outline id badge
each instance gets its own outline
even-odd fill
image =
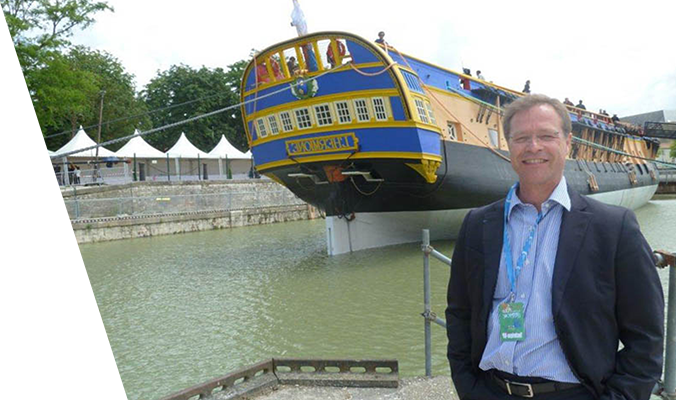
[[[505,303],[500,303],[499,308],[500,337],[502,342],[511,341],[523,341],[525,338],[524,315],[524,304],[516,302],[509,302]]]

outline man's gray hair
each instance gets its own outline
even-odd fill
[[[531,109],[533,107],[543,104],[549,105],[554,109],[561,119],[562,123],[562,136],[566,137],[572,130],[572,124],[567,109],[559,100],[540,94],[525,95],[511,103],[505,108],[505,112],[503,118],[503,130],[505,138],[509,140],[511,134],[510,129],[511,120],[517,113]]]

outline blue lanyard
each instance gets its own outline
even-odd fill
[[[538,225],[545,215],[541,212],[538,213],[535,223],[531,227],[517,262],[516,267],[513,264],[511,244],[509,239],[508,228],[508,219],[511,202],[512,197],[516,189],[517,184],[514,184],[510,189],[505,202],[503,237],[503,253],[509,281],[511,286],[510,301],[513,302],[515,298],[516,288],[516,281],[522,269],[524,263],[527,257],[534,238],[535,232]]]

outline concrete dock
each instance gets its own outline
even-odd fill
[[[458,399],[449,376],[438,376],[433,378],[420,377],[400,379],[398,388],[362,388],[340,387],[319,387],[282,385],[272,389],[267,393],[262,393],[254,398],[258,400],[309,400],[313,399],[334,400],[374,400],[378,399],[399,400],[437,399],[452,400]]]

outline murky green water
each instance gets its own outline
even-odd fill
[[[80,248],[129,400],[152,400],[266,358],[285,357],[395,358],[399,360],[401,376],[424,375],[424,354],[422,254],[418,243],[366,251],[329,258],[325,253],[324,220],[317,220],[85,245]],[[653,247],[676,250],[676,200],[654,201],[636,211],[644,233]],[[432,260],[433,311],[443,315],[449,267]],[[445,352],[445,332],[439,327],[433,326],[433,373],[449,375]],[[449,256],[452,251],[452,243],[440,242],[434,246]]]

